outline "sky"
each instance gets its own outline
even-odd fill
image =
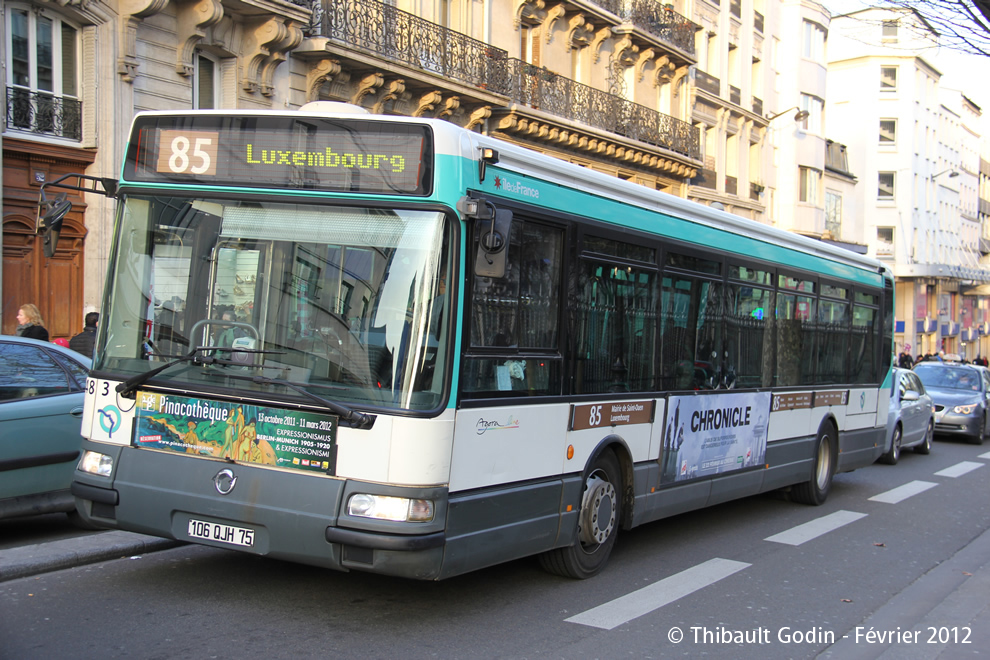
[[[983,112],[984,135],[990,134],[990,76],[990,58],[962,53],[952,49],[942,48],[926,56],[926,59],[942,72],[940,86],[960,91],[980,107]],[[860,0],[819,0],[834,16],[856,11],[879,3]]]

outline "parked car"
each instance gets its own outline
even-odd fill
[[[926,361],[915,365],[914,370],[935,402],[935,434],[963,436],[972,444],[982,444],[986,435],[990,413],[990,370],[972,365]]]
[[[69,491],[74,471],[81,449],[81,422],[86,377],[91,364],[91,359],[52,343],[15,336],[0,336],[0,519],[55,512],[66,512],[75,519],[74,499]]]
[[[935,426],[934,419],[934,403],[932,397],[926,392],[925,387],[918,375],[909,370],[894,367],[889,411],[888,416],[885,452],[879,460],[884,463],[892,465],[897,464],[902,449],[913,448],[916,453],[925,454],[930,453]]]

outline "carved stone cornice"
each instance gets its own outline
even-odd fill
[[[594,26],[586,22],[586,18],[584,14],[577,14],[569,19],[569,28],[567,36],[567,46],[568,50],[575,50],[589,46],[594,38]]]
[[[635,166],[662,176],[680,178],[694,178],[698,171],[698,166],[679,160],[678,156],[640,144],[631,144],[570,125],[556,124],[550,121],[527,115],[515,110],[511,110],[506,114],[499,116],[493,128],[495,134],[501,132],[507,137],[511,136],[520,141],[540,143],[550,148],[574,151],[601,161],[608,161],[615,165]]]
[[[279,64],[287,59],[286,54],[302,42],[303,34],[300,26],[296,25],[294,21],[274,18],[270,18],[246,24],[242,41],[244,55],[242,57],[244,72],[242,88],[250,93],[258,92],[267,97],[273,96],[274,91],[272,82],[275,70]]]
[[[138,27],[145,18],[160,13],[168,4],[169,0],[124,0],[119,7],[121,14],[118,26],[120,32],[121,48],[121,53],[117,61],[117,72],[124,82],[133,82],[137,76],[138,64],[136,49]]]
[[[328,82],[341,72],[341,66],[339,61],[330,59],[323,59],[311,65],[310,69],[307,73],[307,88],[306,98],[307,102],[319,100],[319,90]]]
[[[194,65],[193,60],[196,47],[205,36],[208,29],[220,22],[224,15],[224,9],[219,0],[194,0],[186,1],[176,0],[176,24],[177,56],[176,71],[181,75],[187,77],[194,73]]]
[[[605,41],[613,35],[611,27],[607,26],[597,31],[592,41],[591,46],[594,57],[594,62],[597,63],[600,61],[601,53],[601,49]]]
[[[389,82],[387,87],[383,91],[371,109],[374,114],[383,114],[387,103],[400,100],[404,96],[405,88],[405,81],[401,79],[394,79]]]
[[[456,96],[451,96],[444,99],[443,104],[439,110],[435,114],[435,118],[449,120],[459,108],[460,104],[460,99]]]
[[[419,100],[417,107],[412,116],[417,117],[422,117],[429,116],[441,102],[443,98],[442,92],[438,91],[432,91],[423,95]]]
[[[566,14],[566,6],[562,3],[557,5],[556,5],[546,12],[546,17],[542,23],[545,40],[547,44],[551,43],[554,25],[560,19]]]
[[[522,0],[518,5],[515,14],[514,26],[516,30],[523,24],[534,26],[541,24],[546,19],[545,0]]]
[[[381,74],[376,72],[365,76],[362,80],[357,83],[355,91],[350,100],[351,104],[361,106],[365,97],[376,92],[384,83],[385,77]]]
[[[491,116],[492,112],[491,106],[483,106],[473,111],[470,116],[468,121],[464,127],[468,130],[473,130],[483,124],[485,120]]]
[[[655,51],[651,48],[644,51],[639,54],[634,70],[637,82],[641,82],[643,80],[645,73],[645,69],[655,55]]]

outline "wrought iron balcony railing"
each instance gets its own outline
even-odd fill
[[[6,91],[6,125],[8,129],[81,141],[82,134],[81,127],[82,121],[81,104],[79,100],[21,88],[7,86]]]
[[[513,58],[509,58],[510,97],[512,101],[654,146],[662,147],[697,160],[701,159],[699,130],[690,124],[598,89],[587,86],[550,71]]]
[[[349,47],[355,47],[381,56],[391,61],[434,73],[456,81],[504,95],[507,91],[506,68],[507,52],[375,0],[343,0],[331,3],[324,2],[322,9],[322,35]]]
[[[662,5],[655,0],[631,0],[624,6],[620,16],[624,19],[628,20],[648,33],[657,37],[662,41],[668,43],[693,56],[695,52],[695,24],[669,7]]]

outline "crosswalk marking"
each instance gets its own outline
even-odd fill
[[[940,476],[954,478],[961,476],[984,465],[983,463],[978,463],[970,461],[964,461],[957,464],[936,472],[935,475]]]
[[[785,544],[797,546],[866,516],[868,514],[841,510],[795,527],[767,538],[764,540]]]
[[[724,559],[715,558],[633,592],[566,619],[569,622],[609,630],[651,612],[733,574],[751,565],[747,563]]]
[[[979,458],[990,460],[990,452],[988,452],[978,455],[978,459]]]
[[[921,493],[936,486],[936,483],[916,480],[893,489],[876,495],[868,499],[883,503],[896,504],[910,497]]]

